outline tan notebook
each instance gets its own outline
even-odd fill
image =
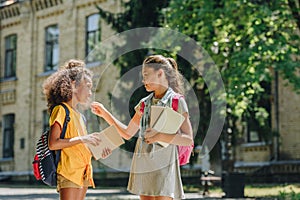
[[[180,128],[184,120],[184,116],[179,113],[175,111],[171,108],[169,107],[155,106],[151,106],[150,126],[151,127],[159,132],[169,134],[175,134]],[[157,142],[160,144],[165,147],[168,146],[168,143],[162,142]]]
[[[124,144],[124,140],[123,139],[119,134],[116,129],[115,126],[109,126],[109,127],[100,132],[95,132],[94,134],[98,135],[101,140],[101,142],[96,146],[89,144],[87,144],[87,145],[91,152],[94,158],[97,160],[103,157],[102,156],[103,149],[107,147],[108,148],[113,151],[115,149],[121,145]]]

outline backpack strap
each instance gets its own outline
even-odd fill
[[[145,103],[146,102],[142,101],[140,107],[140,112],[143,113],[144,113]]]
[[[175,94],[172,99],[172,109],[175,111],[179,110],[178,109],[179,100],[182,96],[183,99],[184,96],[179,94]]]
[[[70,121],[70,117],[69,110],[66,105],[63,104],[63,103],[59,104],[62,105],[64,107],[66,114],[62,130],[60,138],[63,139],[65,136],[66,131],[68,122]],[[60,159],[61,151],[62,150],[58,150],[56,153],[56,157],[55,162],[56,168],[58,165],[58,163]]]
[[[178,155],[179,165],[182,166],[188,163],[189,163],[190,157],[192,155],[194,155],[194,149],[193,151],[194,145],[194,141],[193,144],[189,146],[185,146],[177,145],[178,153]],[[181,97],[184,98],[184,96],[177,93],[177,94],[174,95],[172,99],[172,109],[175,111],[179,110],[178,109],[179,100]]]
[[[60,138],[63,139],[65,137],[65,133],[67,128],[67,125],[70,120],[70,116],[68,107],[64,104],[63,103],[59,104],[62,105],[64,108],[66,113],[65,120],[63,126],[62,132]]]

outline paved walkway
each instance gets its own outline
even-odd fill
[[[33,188],[25,187],[27,188],[7,187],[0,187],[0,200],[55,200],[60,199],[54,188]],[[137,195],[133,195],[129,193],[124,189],[89,189],[87,193],[86,200],[137,200],[139,199]],[[226,200],[218,196],[212,194],[209,196],[204,197],[198,193],[186,193],[186,200],[201,199],[219,199]]]
[[[0,199],[7,200],[19,200],[23,199],[32,200],[55,200],[59,199],[59,197],[55,190],[56,189],[46,188],[0,188]],[[128,193],[125,189],[89,189],[87,193],[86,200],[121,200],[130,199],[132,200],[139,199],[137,195],[133,195]],[[192,199],[198,199],[202,197],[195,193],[194,195],[190,194],[187,195],[190,197],[194,196],[193,197]]]

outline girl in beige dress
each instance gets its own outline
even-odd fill
[[[179,99],[177,112],[181,113],[185,119],[179,130],[176,134],[167,134],[159,132],[155,129],[149,128],[150,108],[151,105],[167,106],[171,107],[173,97],[177,94],[182,94],[182,75],[178,72],[177,64],[174,59],[159,55],[148,56],[144,61],[142,71],[143,83],[147,91],[152,93],[148,96],[142,99],[135,108],[136,112],[127,127],[113,116],[101,103],[93,102],[91,106],[92,112],[106,120],[111,125],[115,125],[120,135],[125,139],[130,140],[139,130],[135,151],[132,162],[128,186],[128,191],[134,194],[140,195],[140,200],[154,200],[183,199],[184,195],[180,173],[178,157],[177,145],[186,146],[193,144],[192,130],[188,112],[187,105],[183,97]],[[162,142],[169,143],[168,147],[164,147],[156,142]],[[140,108],[143,101],[144,103],[143,109]]]

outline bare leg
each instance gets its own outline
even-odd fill
[[[172,200],[173,198],[165,196],[148,196],[140,195],[140,200]]]
[[[64,188],[60,189],[60,200],[84,200],[85,196],[86,196],[87,188],[88,187],[84,187],[82,188]]]
[[[155,196],[148,196],[140,195],[140,200],[155,200]]]

